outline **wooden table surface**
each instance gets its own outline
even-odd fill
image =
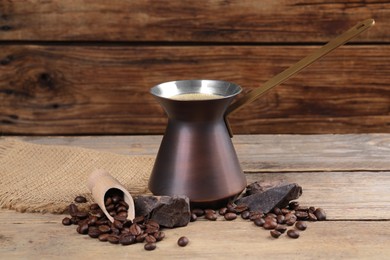
[[[350,135],[250,135],[234,136],[233,142],[249,183],[258,180],[295,182],[303,186],[303,194],[299,200],[302,205],[321,207],[327,211],[328,221],[309,223],[307,230],[301,233],[301,237],[296,240],[283,236],[278,239],[272,239],[268,232],[250,222],[238,219],[230,223],[221,219],[215,222],[200,220],[190,224],[186,227],[166,230],[166,239],[157,244],[157,249],[149,252],[144,250],[141,244],[122,246],[99,242],[86,236],[77,235],[75,226],[65,227],[60,223],[64,215],[21,213],[4,209],[0,209],[0,259],[22,258],[27,259],[84,259],[89,258],[130,259],[180,259],[184,258],[193,259],[261,259],[289,258],[296,259],[390,259],[390,134],[352,134]],[[43,144],[58,144],[90,148],[124,154],[156,154],[162,136],[31,137],[19,136],[22,140]],[[179,248],[175,242],[183,234],[191,240],[187,247]]]

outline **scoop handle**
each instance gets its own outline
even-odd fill
[[[225,118],[225,122],[227,123],[226,117],[230,114],[237,111],[243,107],[243,106],[252,102],[260,96],[265,93],[272,88],[282,83],[302,70],[311,64],[332,51],[338,47],[344,44],[361,33],[365,31],[375,24],[375,21],[372,19],[367,19],[357,24],[345,32],[330,41],[325,45],[299,61],[282,72],[278,74],[263,84],[261,87],[254,89],[238,100],[229,106],[226,111]],[[230,126],[227,124],[231,136],[232,136]]]

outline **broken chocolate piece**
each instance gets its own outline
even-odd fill
[[[172,196],[174,197],[166,196],[140,196],[134,198],[135,206],[136,216],[148,216],[155,221],[160,225],[168,228],[186,226],[190,221],[191,216],[189,200],[187,196]]]
[[[253,194],[239,199],[234,202],[238,205],[243,204],[249,205],[248,206],[251,211],[261,211],[267,213],[271,211],[274,207],[282,208],[286,207],[290,201],[296,199],[300,197],[302,193],[302,187],[295,183],[289,184],[272,188],[270,188],[263,192],[257,192]]]
[[[281,186],[286,183],[281,182],[283,181],[275,181],[271,182],[263,181],[257,181],[255,182],[250,184],[246,187],[245,196],[253,195],[253,194],[265,192],[265,191],[276,187]]]

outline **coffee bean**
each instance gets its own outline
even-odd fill
[[[144,234],[141,234],[137,236],[136,237],[136,241],[140,243],[144,242],[145,238],[149,235],[146,233],[142,233]]]
[[[322,221],[326,220],[326,215],[325,211],[321,208],[317,208],[314,212],[315,215],[318,221]]]
[[[66,226],[73,224],[72,223],[70,218],[69,217],[65,217],[62,221],[62,224]]]
[[[265,221],[263,218],[258,218],[253,221],[256,226],[258,226],[262,227],[264,225]]]
[[[298,221],[295,223],[295,227],[298,229],[304,231],[302,230],[306,230],[307,226],[306,222],[302,221]]]
[[[308,213],[304,211],[297,211],[296,210],[295,215],[299,220],[306,220],[308,217]]]
[[[115,217],[116,215],[116,214],[115,210],[110,211],[108,212],[110,216]]]
[[[288,228],[284,225],[282,225],[278,224],[275,228],[275,230],[281,233],[284,233],[287,229]]]
[[[100,209],[99,205],[96,203],[94,203],[90,205],[90,210],[96,210]]]
[[[250,214],[249,219],[253,221],[258,218],[259,218],[263,217],[263,213],[259,211],[254,211],[250,212]]]
[[[282,233],[276,230],[271,230],[270,232],[271,236],[275,238],[279,238]]]
[[[213,221],[217,220],[217,216],[213,211],[209,211],[205,214],[205,218],[209,220]]]
[[[107,233],[111,232],[111,230],[110,226],[106,225],[100,225],[98,228],[101,233]]]
[[[112,226],[111,229],[111,234],[116,235],[118,235],[122,232],[120,230]]]
[[[68,207],[69,214],[73,217],[76,217],[77,215],[78,209],[76,205],[72,203],[72,205],[71,203]]]
[[[160,226],[157,221],[150,219],[146,222],[146,225],[145,223],[146,228],[153,228],[158,229],[155,231],[159,231],[157,230],[160,229]]]
[[[267,221],[277,222],[277,221],[276,217],[272,216],[267,216],[264,218],[266,222]]]
[[[130,233],[135,236],[137,236],[141,234],[142,232],[142,230],[139,225],[134,223],[134,225],[133,223],[130,227]]]
[[[241,218],[247,220],[245,219],[249,219],[250,215],[250,212],[247,210],[241,213]]]
[[[128,227],[124,227],[121,231],[121,234],[129,234],[130,233],[130,229]]]
[[[80,234],[87,234],[89,232],[89,228],[87,223],[84,223],[80,225],[79,226],[77,229],[77,232]]]
[[[308,216],[308,220],[311,221],[317,221],[317,218],[314,213],[309,213]]]
[[[226,213],[224,216],[225,220],[229,221],[234,220],[237,218],[237,214],[236,213],[228,212],[230,213]]]
[[[200,209],[193,209],[192,212],[193,213],[197,215],[197,217],[203,216],[205,214],[204,210]]]
[[[285,222],[285,216],[283,215],[278,215],[276,219],[277,223],[280,224],[284,224]]]
[[[245,211],[248,210],[248,205],[244,204],[239,204],[241,205],[237,205],[234,209],[235,209],[235,213],[240,214]]]
[[[78,211],[76,214],[76,216],[80,219],[84,219],[88,217],[90,215],[86,212],[82,212]]]
[[[299,202],[295,201],[291,201],[293,202],[290,202],[288,206],[290,210],[294,210],[299,207]]]
[[[285,223],[289,226],[290,226],[294,225],[297,219],[297,218],[294,214],[290,213],[286,215],[285,216]]]
[[[305,206],[299,206],[294,210],[298,211],[302,211],[307,212],[309,211],[309,207]]]
[[[144,222],[145,221],[145,217],[143,216],[138,216],[133,219],[133,223],[139,224]]]
[[[228,203],[226,207],[227,207],[227,212],[237,213],[236,212],[235,208],[236,206],[232,203]]]
[[[106,233],[102,234],[101,233],[98,237],[98,238],[101,242],[105,242],[108,241],[108,236],[110,236],[110,234]]]
[[[118,207],[116,211],[117,211],[118,215],[126,215],[127,218],[127,209],[123,206],[119,206],[121,207]]]
[[[118,242],[123,245],[130,245],[136,243],[136,237],[134,235],[128,234],[123,234],[119,237],[119,241]]]
[[[88,200],[84,197],[82,196],[78,196],[73,200],[77,203],[86,203],[87,201]]]
[[[108,204],[110,205],[106,206],[106,209],[109,213],[111,211],[115,211],[115,205],[113,204]]]
[[[105,225],[109,223],[109,220],[105,218],[103,219],[98,219],[95,224],[95,225],[100,226],[101,225]]]
[[[283,208],[282,210],[281,208],[281,213],[284,215],[288,214],[289,212],[290,214],[290,210],[285,208]]]
[[[108,241],[109,242],[113,244],[118,244],[119,242],[119,237],[116,235],[109,235],[107,239]]]
[[[219,214],[222,216],[226,214],[228,209],[226,208],[228,207],[224,207],[220,209],[219,210]]]
[[[281,215],[282,213],[281,209],[277,207],[273,209],[273,213],[277,215]]]
[[[159,231],[153,234],[156,239],[156,241],[160,241],[164,239],[165,237],[165,233],[161,231]]]
[[[288,230],[287,233],[287,235],[291,238],[297,239],[300,235],[299,231],[291,229],[292,230]]]
[[[79,218],[78,218],[74,216],[70,218],[72,224],[77,225],[79,221]]]
[[[123,227],[123,226],[122,222],[115,219],[114,218],[113,226],[118,229],[122,229]]]
[[[148,243],[155,243],[157,241],[155,237],[153,235],[149,235],[145,237],[145,242]]]
[[[204,209],[205,215],[208,213],[211,214],[211,213],[216,214],[216,211],[212,209]]]
[[[119,205],[123,206],[127,211],[129,208],[129,207],[128,203],[123,200],[122,199],[119,203]]]
[[[292,219],[294,218],[288,220],[284,223],[287,224],[289,226],[291,226],[295,224],[296,220],[297,219]]]
[[[96,225],[96,223],[98,220],[99,219],[95,216],[90,216],[88,220],[88,225],[91,226]]]
[[[276,219],[277,217],[277,215],[273,213],[267,213],[266,216],[267,217]]]
[[[263,226],[263,228],[268,230],[273,229],[278,225],[276,222],[272,221],[266,221]]]
[[[191,213],[190,221],[193,222],[197,220],[197,215],[195,213]]]
[[[106,207],[110,205],[111,203],[112,205],[112,198],[111,197],[107,197],[105,201],[105,205]]]
[[[159,231],[160,227],[158,223],[156,221],[152,220],[148,220],[145,225],[145,232],[149,234],[152,234],[158,231]]]
[[[156,243],[147,243],[144,245],[144,249],[148,251],[151,251],[156,249]]]
[[[312,206],[310,207],[309,208],[308,212],[311,213],[315,213],[313,212],[317,209],[316,208]]]
[[[184,247],[189,243],[189,239],[187,237],[183,236],[179,238],[177,243],[178,243],[179,246]]]
[[[88,233],[88,235],[92,238],[98,238],[101,233],[98,228],[94,227],[90,227],[92,228],[89,228]]]
[[[144,232],[148,234],[153,234],[158,231],[159,231],[159,229],[155,227],[149,226],[145,228]]]
[[[92,211],[91,210],[90,214],[97,217],[99,219],[103,218],[104,216],[105,218],[105,215],[101,209],[96,210]]]
[[[126,214],[119,214],[118,212],[118,214],[114,216],[114,220],[118,221],[122,223],[126,221],[127,220],[127,213],[126,212],[123,213],[126,213]],[[122,213],[121,211],[120,213]]]

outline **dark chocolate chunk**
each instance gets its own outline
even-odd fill
[[[269,212],[276,207],[283,208],[287,206],[291,200],[297,199],[302,193],[302,187],[297,184],[293,183],[294,184],[289,184],[272,188],[269,189],[263,192],[259,192],[239,199],[234,202],[238,205],[243,204],[249,205],[248,206],[251,211],[261,211],[265,213]]]
[[[152,220],[156,221],[159,225],[170,228],[174,227],[178,227],[185,226],[190,222],[191,216],[189,201],[188,197],[184,196],[140,196],[135,198],[134,197],[136,216],[145,216],[149,215]]]

